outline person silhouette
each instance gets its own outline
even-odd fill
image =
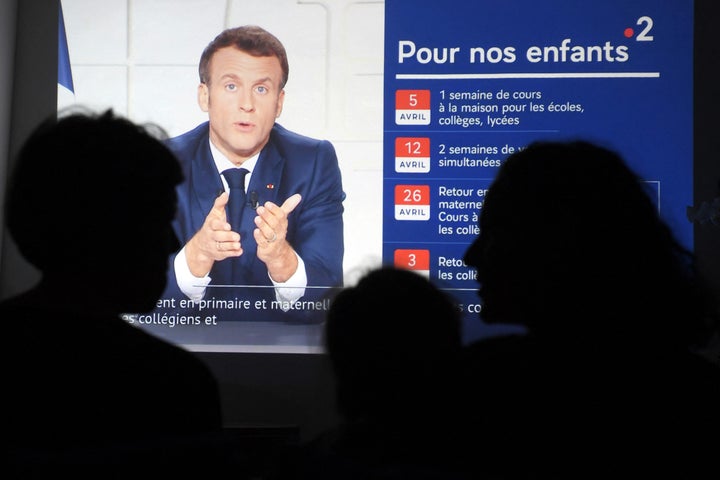
[[[452,441],[457,421],[454,417],[457,388],[456,375],[461,343],[460,312],[452,298],[428,279],[412,271],[390,266],[382,266],[367,271],[355,285],[340,290],[332,299],[326,318],[324,337],[326,350],[334,376],[336,406],[340,417],[339,426],[323,433],[304,446],[300,463],[292,465],[291,474],[282,478],[461,478],[462,471],[455,462]]]
[[[479,218],[480,233],[464,255],[465,263],[476,268],[484,322],[511,324],[526,327],[526,333],[478,340],[465,348],[468,412],[483,433],[482,449],[505,478],[534,478],[605,477],[609,474],[677,474],[687,478],[705,471],[714,455],[705,455],[707,446],[717,447],[717,433],[720,426],[720,373],[708,350],[718,331],[718,303],[697,272],[693,255],[677,241],[645,184],[615,151],[580,139],[576,141],[538,141],[507,157],[489,188]],[[693,461],[681,454],[689,446]]]
[[[169,256],[180,247],[171,225],[175,210],[175,187],[183,177],[175,156],[161,142],[162,129],[152,125],[140,126],[109,111],[96,114],[81,108],[47,120],[32,133],[22,147],[9,180],[5,204],[6,227],[24,258],[41,272],[41,281],[27,291],[2,301],[0,307],[5,345],[2,350],[2,374],[5,392],[2,428],[11,458],[24,475],[34,465],[130,464],[134,458],[167,457],[171,463],[182,459],[172,453],[185,438],[198,440],[222,431],[222,414],[217,380],[207,366],[189,351],[160,339],[121,318],[123,312],[147,312],[153,309],[165,286]]]

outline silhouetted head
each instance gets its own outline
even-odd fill
[[[630,341],[646,340],[654,343],[687,342],[697,331],[706,307],[695,282],[691,255],[676,240],[659,215],[656,195],[649,195],[649,185],[641,180],[615,152],[589,143],[577,142],[537,142],[507,158],[490,187],[479,219],[480,235],[465,254],[465,262],[477,268],[482,302],[482,318],[489,323],[508,323],[525,325],[535,332],[561,332],[581,338]]]
[[[382,267],[367,273],[355,286],[344,289],[334,298],[328,311],[325,334],[326,347],[336,375],[339,408],[348,418],[394,418],[427,408],[434,400],[450,395],[443,387],[449,380],[452,363],[461,346],[461,332],[459,312],[455,303],[442,291],[425,278],[411,271],[390,267]]]
[[[144,311],[152,308],[164,289],[169,255],[180,247],[171,225],[176,209],[175,187],[183,177],[175,156],[159,141],[164,132],[157,127],[139,126],[108,111],[101,114],[74,112],[46,121],[32,133],[20,151],[8,188],[5,207],[7,226],[24,257],[41,271],[45,281],[52,281],[58,290],[75,288],[79,295],[102,296],[106,306],[120,312]]]

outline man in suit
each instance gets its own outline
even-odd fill
[[[169,285],[164,297],[190,300],[205,313],[219,311],[218,319],[270,319],[270,313],[279,313],[282,318],[322,318],[316,302],[330,291],[326,287],[342,286],[344,195],[336,153],[331,143],[296,134],[275,123],[282,111],[288,72],[288,62],[284,47],[276,37],[258,26],[243,26],[222,31],[203,51],[199,67],[198,104],[208,115],[209,121],[167,142],[183,166],[185,181],[178,187],[179,207],[174,226],[183,246],[172,263]],[[243,211],[238,219],[231,219],[233,196],[228,180],[228,170],[245,169]]]

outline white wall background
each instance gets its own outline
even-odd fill
[[[381,263],[382,247],[382,170],[384,1],[349,0],[62,0],[75,92],[74,101],[97,110],[111,108],[137,122],[153,122],[165,128],[171,136],[185,132],[208,118],[195,102],[198,79],[197,67],[203,48],[223,29],[244,24],[257,24],[269,30],[283,42],[288,53],[290,69],[283,112],[278,122],[290,129],[306,135],[330,140],[337,150],[345,192],[345,282],[353,282],[363,270]],[[60,106],[66,105],[68,100],[60,98]]]

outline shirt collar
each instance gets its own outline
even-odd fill
[[[225,170],[231,168],[243,168],[247,169],[249,173],[245,177],[245,184],[246,188],[250,181],[250,178],[257,162],[259,154],[253,156],[244,161],[240,167],[238,167],[233,163],[209,140],[209,144],[212,156],[219,175],[226,191],[228,190],[228,186],[224,177],[221,173]]]
[[[248,178],[252,173],[259,157],[259,153],[245,160],[240,167],[238,167],[233,163],[209,140],[209,144],[212,156],[216,167],[219,173],[229,168],[244,168],[249,171]]]

